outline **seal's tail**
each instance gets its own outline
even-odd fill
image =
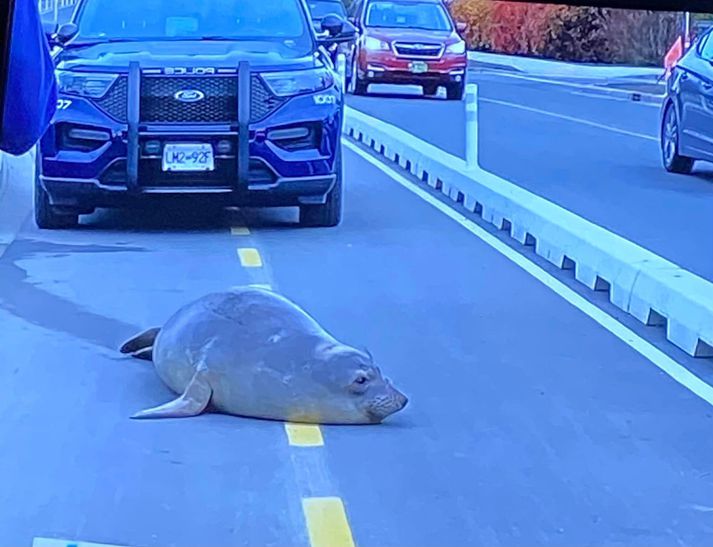
[[[124,343],[120,348],[120,352],[126,354],[133,354],[145,352],[145,350],[151,349],[160,330],[161,329],[156,327],[147,330],[135,336]]]

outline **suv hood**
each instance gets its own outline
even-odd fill
[[[173,67],[196,68],[200,67],[221,68],[236,68],[241,61],[248,61],[252,67],[261,70],[307,69],[321,66],[314,55],[291,49],[273,42],[191,41],[155,41],[151,42],[128,42],[106,43],[83,47],[70,47],[59,52],[56,57],[57,68],[65,70],[123,73],[128,72],[129,63],[136,61],[140,63],[142,69]]]
[[[443,43],[447,45],[458,42],[461,38],[453,31],[429,31],[421,29],[381,28],[367,28],[365,34],[388,42],[397,41],[432,43]]]

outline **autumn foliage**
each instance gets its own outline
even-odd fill
[[[551,5],[505,2],[496,2],[493,6],[490,13],[491,23],[490,31],[492,48],[506,53],[532,53],[540,51],[545,44],[550,23],[556,13],[562,7]]]
[[[538,56],[570,61],[661,65],[662,58],[679,33],[681,26],[680,14],[674,13],[570,6],[486,0],[453,0],[450,7],[455,19],[465,22],[469,26],[464,36],[472,49],[512,54]]]

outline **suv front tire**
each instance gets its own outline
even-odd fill
[[[300,224],[304,227],[333,227],[338,225],[341,221],[343,205],[342,160],[341,145],[339,145],[339,149],[335,165],[335,170],[336,178],[334,186],[327,196],[325,204],[315,205],[304,205],[300,206],[299,219]]]
[[[34,182],[34,216],[36,225],[41,229],[54,229],[71,228],[76,227],[79,221],[79,215],[70,213],[59,212],[55,207],[50,204],[49,195],[42,185],[40,177],[41,173],[41,160],[39,150],[36,153],[36,162]]]
[[[465,88],[465,86],[463,82],[458,83],[448,84],[446,88],[447,100],[457,100],[459,101],[463,99]]]

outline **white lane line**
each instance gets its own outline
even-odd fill
[[[552,112],[505,101],[494,99],[485,98],[481,97],[479,101],[491,103],[514,108],[569,121],[586,125],[593,127],[610,131],[624,135],[643,139],[651,141],[658,142],[658,137],[630,131],[576,117],[569,116]]]
[[[126,547],[116,545],[92,543],[88,542],[68,540],[52,538],[43,538],[37,537],[33,539],[33,547]]]
[[[590,302],[550,274],[463,215],[459,213],[399,173],[391,167],[345,138],[344,144],[352,151],[382,171],[395,181],[434,207],[513,262],[575,307],[584,313],[640,354],[677,382],[713,406],[713,387],[702,380],[676,361],[595,305]]]

